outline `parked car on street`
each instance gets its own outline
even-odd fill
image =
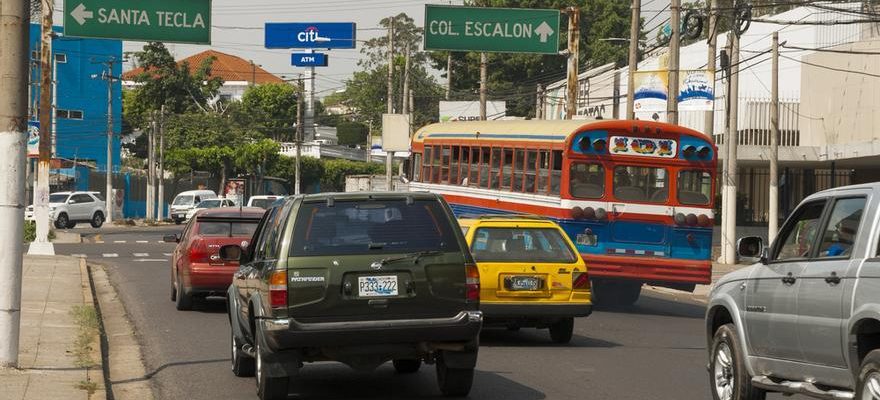
[[[173,253],[171,267],[171,300],[176,302],[177,310],[191,310],[194,297],[205,297],[209,295],[224,296],[232,279],[232,275],[240,268],[237,261],[225,261],[220,258],[218,252],[223,245],[234,244],[247,248],[261,218],[266,210],[256,208],[214,208],[200,211],[185,227],[181,234],[166,236],[164,241],[178,243]]]
[[[258,207],[266,209],[270,207],[276,200],[283,198],[283,196],[267,195],[257,195],[249,197],[247,204],[248,207]]]
[[[49,217],[53,222],[56,229],[74,228],[77,223],[89,222],[92,227],[97,228],[101,227],[105,221],[106,203],[103,195],[98,192],[84,192],[58,192],[50,194],[49,199]],[[34,206],[31,205],[26,208],[25,217],[28,220],[33,220]]]
[[[201,210],[214,208],[235,207],[236,205],[233,201],[229,199],[218,198],[214,199],[203,200],[188,211],[187,211],[185,219],[187,221],[191,219],[197,212]]]
[[[522,327],[548,329],[552,340],[557,343],[567,343],[572,339],[575,317],[588,317],[592,311],[590,284],[586,265],[563,230],[551,220],[537,216],[487,215],[474,218],[465,218],[458,220],[479,268],[481,289],[480,298],[480,310],[484,313],[485,325],[502,325],[514,331]]]
[[[736,247],[740,257],[756,261],[755,265],[728,274],[716,283],[710,294],[706,319],[706,331],[709,347],[709,372],[713,399],[727,400],[764,399],[768,392],[805,395],[826,399],[880,399],[880,254],[878,248],[880,201],[880,182],[826,190],[807,197],[790,216],[769,248],[765,248],[760,237],[741,238]]]
[[[187,219],[187,213],[198,204],[204,200],[219,198],[215,192],[208,190],[192,190],[182,192],[176,195],[170,206],[170,211],[169,216],[176,224],[180,224]]]
[[[440,196],[426,193],[380,193],[360,192],[294,196],[267,211],[251,245],[242,251],[236,244],[221,248],[222,259],[243,261],[228,291],[228,309],[231,326],[231,356],[233,373],[238,376],[255,375],[260,399],[287,399],[288,384],[305,362],[339,361],[359,370],[372,370],[390,360],[398,373],[415,373],[423,362],[435,364],[440,391],[447,396],[463,396],[470,392],[478,353],[482,316],[479,307],[479,273],[450,209]]]

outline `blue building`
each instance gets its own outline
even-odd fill
[[[102,75],[108,72],[108,61],[113,60],[111,76],[119,78],[122,67],[122,42],[118,40],[76,38],[63,36],[61,27],[54,27],[56,34],[52,42],[56,89],[55,108],[55,153],[53,158],[94,162],[100,171],[107,170],[107,80],[102,79]],[[32,118],[37,119],[40,93],[40,75],[39,60],[41,41],[40,25],[30,24],[31,70],[30,107]],[[118,171],[120,166],[120,141],[122,106],[121,82],[117,79],[112,81],[113,147],[112,171]]]

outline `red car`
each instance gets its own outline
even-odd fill
[[[232,281],[232,276],[239,268],[238,262],[226,262],[220,259],[218,252],[221,246],[233,244],[245,247],[249,245],[258,224],[266,210],[259,208],[215,208],[200,210],[186,225],[182,234],[166,236],[164,241],[178,243],[172,257],[171,272],[171,300],[176,302],[177,310],[191,310],[194,297],[206,297],[211,295],[224,296],[228,287]]]

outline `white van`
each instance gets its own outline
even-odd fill
[[[197,205],[201,201],[209,199],[217,199],[218,197],[216,193],[210,190],[193,190],[182,192],[176,195],[170,207],[170,217],[176,224],[180,224],[186,219],[187,213]]]

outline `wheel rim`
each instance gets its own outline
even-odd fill
[[[59,224],[65,226],[68,224],[68,220],[65,214],[58,217],[59,221]]]
[[[101,224],[103,221],[102,215],[98,214],[94,216],[94,223],[97,225]]]
[[[863,387],[861,400],[880,400],[880,372],[873,372],[867,376],[863,384]]]
[[[722,400],[731,400],[733,397],[733,390],[735,386],[735,377],[733,373],[733,360],[731,348],[727,343],[720,343],[717,348],[714,359],[714,376],[715,390],[718,398]]]

